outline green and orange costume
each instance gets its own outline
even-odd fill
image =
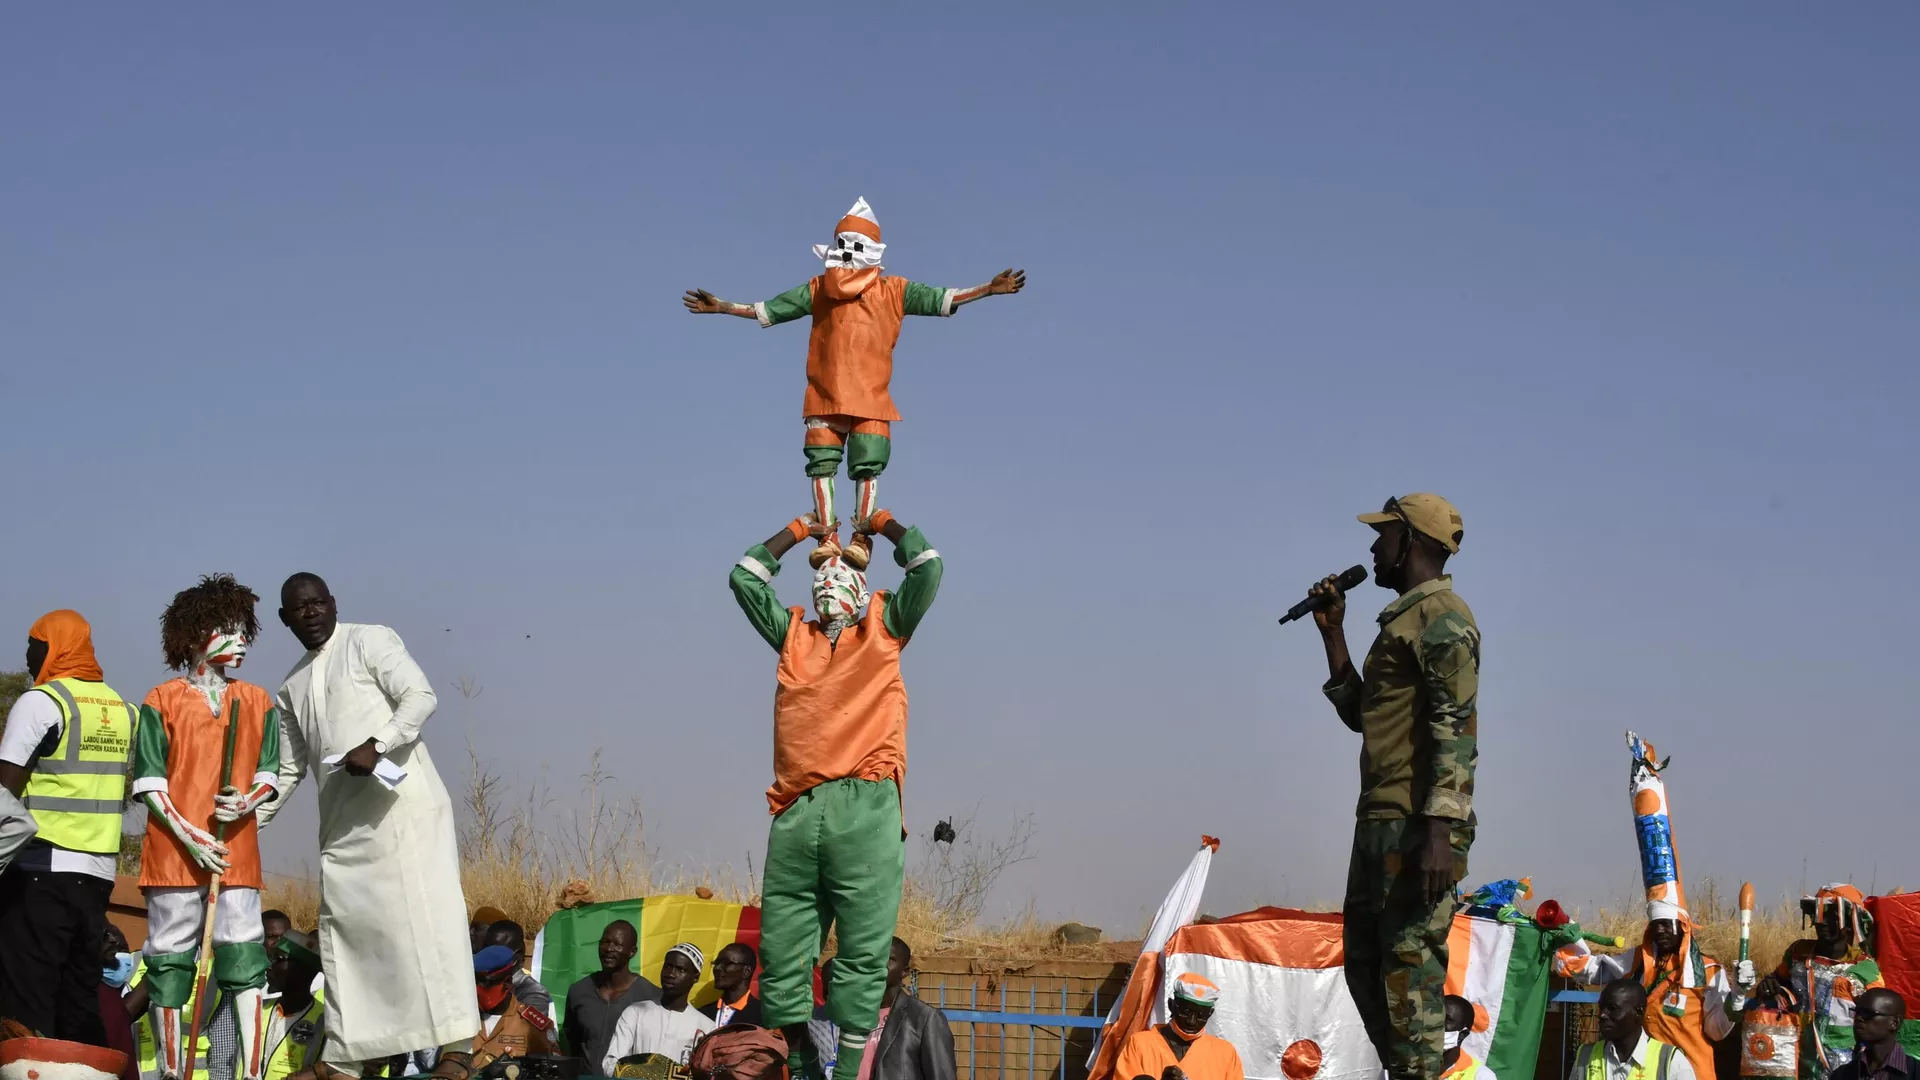
[[[826,625],[806,618],[805,608],[782,606],[771,583],[781,564],[763,544],[750,548],[731,573],[730,587],[750,622],[779,656],[774,719],[774,781],[767,791],[771,823],[762,890],[762,1005],[766,1027],[787,1030],[796,1076],[820,1070],[805,1030],[812,1011],[811,975],[829,927],[836,928],[838,946],[828,991],[828,1013],[841,1032],[835,1074],[853,1077],[878,1018],[903,882],[905,837],[902,806],[908,701],[900,670],[900,655],[939,591],[943,562],[917,528],[908,528],[896,544],[894,558],[906,575],[897,592],[873,592],[862,614]],[[815,578],[838,571],[838,555]]]

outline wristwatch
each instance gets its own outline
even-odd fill
[[[372,740],[374,748],[377,754],[384,755],[388,752],[388,745],[384,742],[376,738]]]

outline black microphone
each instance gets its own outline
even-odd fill
[[[1281,625],[1297,619],[1326,606],[1332,600],[1331,596],[1322,595],[1309,597],[1296,604],[1278,621]],[[1338,589],[1341,594],[1365,582],[1369,573],[1363,565],[1354,565],[1338,576],[1336,583]]]

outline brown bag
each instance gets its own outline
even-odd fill
[[[688,1065],[695,1080],[788,1080],[787,1058],[788,1046],[782,1033],[747,1023],[735,1023],[713,1030],[702,1037],[692,1050]]]

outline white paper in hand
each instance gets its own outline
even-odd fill
[[[395,789],[408,775],[405,771],[386,758],[381,757],[376,760],[373,776],[389,790]],[[337,771],[342,767],[341,762],[346,754],[342,752],[322,759],[322,764],[328,767],[330,771]]]

